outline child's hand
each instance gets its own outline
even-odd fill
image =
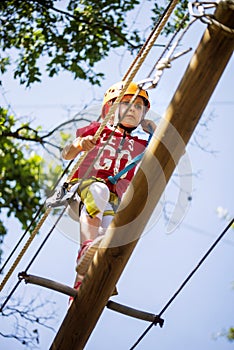
[[[147,119],[143,119],[141,123],[141,125],[144,131],[148,133],[152,133],[154,132],[156,128],[156,124],[151,120]]]
[[[89,151],[93,149],[95,147],[96,141],[94,141],[94,136],[88,135],[89,136],[82,137],[80,140],[80,145],[83,151]]]

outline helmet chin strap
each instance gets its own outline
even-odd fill
[[[118,126],[126,132],[130,134],[131,132],[137,128],[137,126],[133,127],[128,127],[124,126],[120,121],[117,125]]]

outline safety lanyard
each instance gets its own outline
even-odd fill
[[[139,163],[143,156],[145,152],[145,149],[141,154],[137,155],[127,166],[118,173],[117,174],[113,176],[109,176],[108,179],[112,184],[116,184],[120,177],[129,171],[133,168]],[[150,132],[146,147],[147,147],[153,135],[153,134],[154,133]]]

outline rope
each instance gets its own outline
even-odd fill
[[[41,227],[48,216],[52,209],[53,208],[48,208],[29,238],[25,245],[22,249],[18,256],[7,273],[0,285],[0,290],[1,292],[3,288],[7,282],[17,266],[28,248],[32,242]],[[126,83],[121,93],[117,99],[115,105],[110,110],[103,122],[100,126],[95,135],[94,138],[96,140],[99,138],[107,123],[113,114],[115,110],[117,107],[117,100],[120,101],[124,95],[125,92],[127,88],[131,81],[130,80],[127,86],[127,83]],[[85,158],[87,156],[88,152],[84,152],[81,156],[78,161],[72,169],[66,181],[70,181],[74,174],[77,169]],[[91,171],[91,166],[90,169]]]
[[[212,7],[217,7],[218,3],[214,2],[203,2],[196,1],[192,3],[187,4],[191,15],[196,18],[199,18],[203,23],[216,26],[220,29],[224,31],[225,33],[233,35],[234,33],[234,29],[227,26],[223,24],[216,19],[215,19],[213,15],[207,14],[205,12],[206,10],[211,8]],[[194,7],[197,8],[198,13],[195,13],[193,9]]]
[[[187,53],[192,49],[191,47],[187,49],[172,56],[174,53],[180,42],[186,33],[193,23],[197,20],[196,18],[189,22],[189,23],[183,31],[179,38],[177,40],[172,46],[172,44],[180,30],[182,29],[185,23],[188,18],[189,12],[187,12],[181,21],[179,26],[176,31],[171,38],[169,42],[168,42],[159,58],[156,62],[146,78],[137,83],[141,88],[148,89],[156,88],[162,76],[164,69],[169,68],[171,68],[171,62],[176,59]],[[154,71],[155,70],[156,70],[155,74],[153,78],[151,78],[151,76]],[[165,57],[163,56],[165,55],[167,51],[169,51]]]
[[[161,16],[159,21],[157,23],[142,47],[135,59],[132,63],[128,70],[123,78],[124,81],[130,73],[134,66],[137,62],[141,55],[144,51],[147,46],[154,35],[158,35],[160,33],[162,29],[160,29],[160,32],[158,28],[163,18],[167,16],[166,21],[168,19],[176,4],[174,5],[173,1],[171,1],[166,8]],[[162,22],[164,23],[163,26],[164,26],[166,22]],[[155,38],[154,42],[156,40]],[[176,3],[178,2],[177,0]]]
[[[178,0],[172,0],[167,7],[162,17],[159,22],[154,29],[152,34],[150,36],[149,40],[146,45],[143,49],[144,50],[141,56],[141,51],[138,60],[135,64],[135,67],[132,67],[131,72],[127,73],[125,77],[126,81],[130,80],[131,81],[137,72],[139,68],[145,59],[155,42],[162,30],[171,14],[178,2]]]
[[[156,25],[143,46],[136,58],[131,65],[129,69],[123,78],[123,81],[125,81],[123,88],[113,104],[110,109],[104,120],[97,131],[94,137],[95,142],[100,136],[106,125],[112,116],[115,112],[119,103],[122,99],[129,85],[133,79],[143,63],[156,40],[159,35],[172,12],[177,4],[178,0],[172,0],[167,7],[159,21]],[[77,169],[86,157],[88,152],[84,152],[81,156],[78,161],[73,168],[66,181],[69,182]]]
[[[189,12],[187,12],[184,16],[177,29],[165,47],[162,53],[153,67],[147,77],[149,78],[153,73],[156,68],[157,70],[157,66],[163,58],[166,53],[172,45],[172,44],[180,30],[182,29],[185,23],[189,16]],[[178,45],[185,33],[191,25],[191,23],[190,22],[183,32],[181,36],[174,46],[174,48],[170,50],[168,59],[171,56],[175,49]]]
[[[174,294],[166,304],[158,315],[157,315],[160,320],[162,318],[161,317],[182,290],[201,266],[217,245],[234,223],[234,218],[233,218],[223,231],[216,240],[211,246],[202,258],[197,265],[188,276],[180,286]],[[140,342],[147,334],[154,325],[158,325],[156,324],[159,323],[157,319],[156,318],[156,322],[152,322],[142,334],[135,343],[130,349],[131,350],[135,349],[136,347]]]
[[[234,29],[231,28],[226,26],[220,22],[213,18],[211,18],[213,17],[209,15],[205,15],[200,18],[203,23],[208,24],[212,24],[216,26],[220,29],[229,34],[233,35],[234,33]]]

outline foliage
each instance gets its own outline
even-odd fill
[[[47,0],[31,0],[27,1],[21,0],[5,0],[0,2],[0,43],[2,50],[0,61],[0,69],[2,73],[6,72],[10,67],[14,66],[14,78],[19,79],[20,83],[29,86],[33,83],[41,81],[43,62],[50,78],[65,70],[71,72],[75,78],[87,80],[92,84],[99,84],[104,76],[104,72],[97,72],[95,65],[109,54],[113,48],[126,47],[129,51],[138,50],[143,43],[138,28],[134,29],[130,20],[130,28],[127,23],[126,16],[141,2],[137,0],[107,0],[103,1],[95,0],[69,0],[65,1]],[[173,24],[169,23],[165,29],[166,34],[173,32],[177,27],[187,8],[187,0],[181,0],[174,14]],[[152,26],[156,23],[165,8],[155,3],[153,9]]]
[[[22,0],[15,1],[11,0],[5,0],[0,3],[0,41],[3,55],[0,60],[0,69],[3,74],[12,63],[12,48],[16,49],[16,56],[14,77],[20,79],[20,83],[28,86],[41,80],[41,69],[39,65],[42,59],[46,58],[46,69],[51,78],[62,70],[70,71],[77,78],[89,80],[92,84],[99,83],[103,73],[95,73],[94,68],[95,64],[108,55],[112,48],[126,46],[133,49],[138,46],[140,39],[137,32],[128,32],[125,20],[126,13],[133,9],[140,2],[136,0],[121,1],[117,0],[107,0],[103,1],[95,0],[66,1],[66,10],[60,9],[54,6],[64,7],[64,2],[49,0],[26,1]]]
[[[174,17],[172,22],[170,21],[169,20],[164,28],[163,33],[166,35],[168,35],[179,29],[182,20],[185,19],[183,23],[184,27],[188,21],[189,17],[187,14],[188,4],[188,0],[180,0],[174,12]],[[164,7],[159,5],[157,1],[156,3],[155,1],[153,10],[152,10],[154,15],[152,18],[153,21],[156,22],[158,21],[160,17],[164,10]]]
[[[227,337],[229,341],[234,341],[234,328],[232,327],[231,327],[228,332]]]
[[[17,130],[16,128],[17,122],[12,115],[8,115],[6,110],[0,108],[0,192],[0,212],[4,212],[9,217],[13,214],[21,223],[23,228],[26,228],[32,217],[34,211],[39,207],[41,199],[39,192],[40,188],[39,181],[40,169],[42,162],[42,158],[34,152],[28,144],[20,142],[20,138],[25,139],[32,137],[32,130],[28,124],[22,124]],[[6,234],[7,230],[2,221],[0,221],[0,235]],[[15,136],[7,136],[8,134],[13,135]],[[19,138],[15,137],[18,133]]]
[[[92,84],[99,84],[105,73],[96,71],[97,63],[108,56],[112,49],[123,47],[132,52],[139,49],[143,43],[139,30],[132,27],[132,21],[129,26],[125,17],[141,2],[137,0],[44,0],[2,0],[0,4],[0,69],[1,73],[13,70],[15,79],[19,79],[20,83],[28,87],[42,79],[43,70],[47,70],[48,76],[53,77],[63,71],[68,71],[77,79],[87,80]],[[54,166],[48,165],[47,173],[42,171],[43,159],[37,153],[37,145],[46,149],[50,153],[49,146],[58,151],[62,145],[67,139],[68,135],[60,131],[60,143],[47,141],[56,130],[43,134],[40,128],[32,128],[31,123],[17,120],[4,109],[0,107],[0,212],[4,213],[9,217],[14,215],[25,229],[42,202],[41,186],[47,194],[48,183],[54,184],[58,174],[61,173],[62,166]],[[18,340],[22,342],[38,341],[38,334],[36,329],[22,335],[18,333]],[[152,20],[152,27],[164,9],[149,2],[154,7],[153,14],[157,16]],[[0,235],[5,235],[7,231],[4,221],[0,221]],[[176,18],[182,17],[185,9],[181,7],[181,13],[174,14]],[[177,27],[169,24],[168,33]],[[25,316],[29,313],[26,309]],[[183,0],[182,4],[187,4]]]

